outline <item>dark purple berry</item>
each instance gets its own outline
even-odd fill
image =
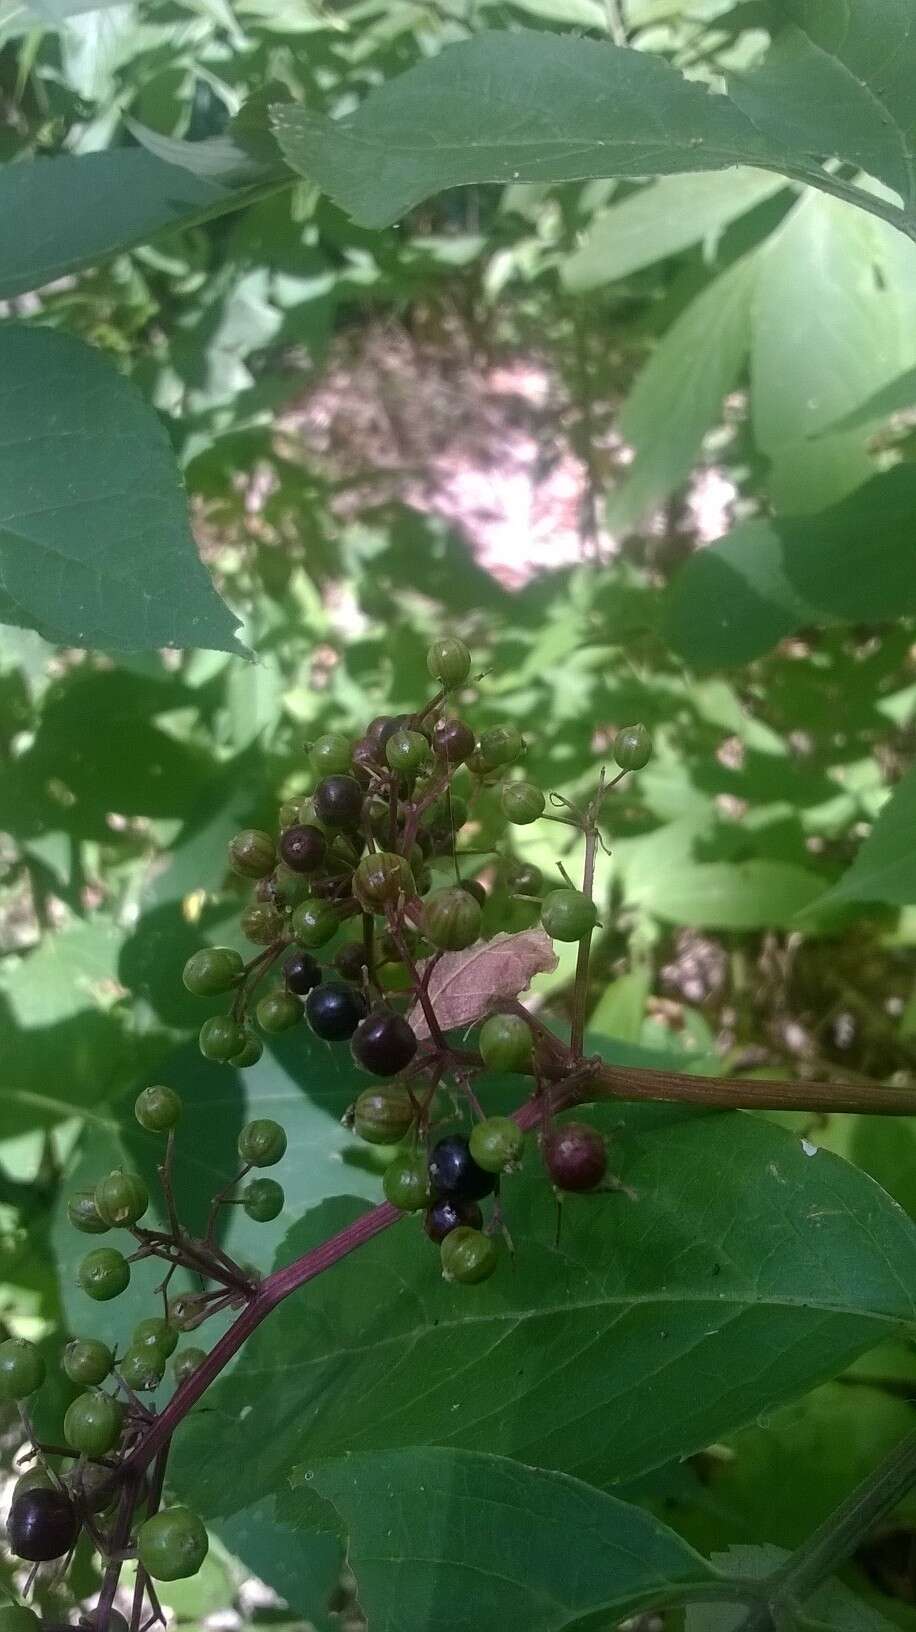
[[[456,766],[466,762],[475,751],[476,741],[472,728],[460,719],[441,719],[434,725],[432,736],[432,746],[436,755],[446,760],[448,764]]]
[[[24,1492],[15,1498],[10,1511],[7,1528],[8,1540],[13,1553],[20,1558],[35,1562],[54,1560],[68,1553],[76,1541],[80,1527],[78,1515],[68,1495],[62,1490],[38,1487]]]
[[[342,982],[327,981],[311,990],[306,1000],[306,1017],[311,1028],[316,1035],[326,1041],[343,1041],[350,1038],[367,1012],[367,1004],[362,992],[353,986]]]
[[[322,977],[322,970],[317,960],[307,953],[301,951],[292,953],[283,966],[286,985],[289,991],[299,996],[305,996],[315,987],[320,984]]]
[[[478,1200],[493,1192],[496,1182],[495,1175],[484,1171],[471,1157],[468,1140],[462,1135],[452,1134],[440,1139],[431,1152],[429,1163],[430,1184],[436,1197],[467,1200]]]
[[[355,1061],[366,1070],[381,1076],[393,1075],[405,1068],[413,1058],[418,1047],[416,1035],[404,1016],[388,1011],[380,1011],[370,1015],[359,1024],[353,1036],[351,1047]]]
[[[334,775],[326,778],[318,785],[313,800],[315,812],[320,821],[332,828],[355,828],[360,822],[363,806],[364,792],[357,780],[350,775]]]
[[[320,867],[324,861],[327,845],[326,837],[317,827],[301,824],[297,824],[286,829],[280,836],[278,848],[282,860],[290,870],[299,873],[309,873]]]
[[[435,1202],[426,1212],[424,1222],[425,1232],[434,1243],[439,1244],[453,1230],[461,1226],[480,1229],[484,1218],[476,1202],[444,1198]]]
[[[337,950],[333,958],[334,965],[339,974],[347,981],[360,982],[367,962],[365,948],[362,942],[353,941],[345,944]]]
[[[552,1130],[543,1141],[543,1155],[548,1174],[558,1189],[573,1192],[585,1192],[596,1188],[604,1178],[607,1164],[607,1156],[604,1138],[596,1128],[582,1122],[569,1122]]]

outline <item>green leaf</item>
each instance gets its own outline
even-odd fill
[[[852,864],[824,899],[832,903],[851,900],[900,906],[916,902],[916,768],[898,785],[882,810],[871,832],[859,850]]]
[[[639,1044],[646,1004],[651,987],[651,973],[647,967],[640,967],[630,971],[611,983],[605,990],[591,1014],[588,1022],[590,1030],[630,1044]]]
[[[239,652],[233,633],[237,621],[220,600],[197,553],[188,521],[186,500],[168,439],[160,422],[133,385],[91,348],[70,336],[42,328],[0,327],[0,590],[8,603],[10,620],[66,645],[106,647],[123,651],[170,646],[202,646]]]
[[[315,1466],[313,1459],[431,1444],[515,1457],[606,1485],[690,1452],[841,1370],[852,1358],[915,1318],[916,1226],[869,1178],[824,1152],[808,1158],[798,1138],[760,1118],[617,1105],[589,1110],[589,1120],[609,1131],[623,1122],[617,1163],[637,1195],[575,1198],[566,1205],[559,1249],[553,1198],[534,1150],[504,1191],[517,1257],[474,1291],[442,1282],[437,1255],[416,1219],[403,1220],[278,1308],[209,1397],[206,1417],[191,1423],[176,1446],[175,1484],[209,1514],[225,1515],[276,1490],[295,1465]],[[293,1230],[281,1253],[285,1263],[351,1221],[359,1209],[342,1200],[318,1209]],[[247,1469],[244,1491],[227,1481],[220,1423],[231,1427],[235,1458]]]
[[[911,368],[879,389],[851,412],[827,428],[827,434],[871,426],[895,414],[909,410],[916,406],[916,368]]]
[[[524,1626],[527,1632],[562,1632],[590,1613],[618,1617],[660,1600],[677,1600],[679,1589],[703,1587],[717,1572],[655,1517],[574,1479],[498,1457],[421,1446],[411,1450],[349,1455],[329,1461],[310,1461],[292,1477],[300,1492],[282,1502],[284,1513],[302,1508],[302,1527],[309,1535],[315,1524],[315,1496],[331,1508],[342,1529],[348,1563],[356,1577],[360,1605],[376,1632],[428,1626],[429,1606],[435,1604],[439,1632],[501,1632],[508,1626]]]
[[[288,163],[318,184],[365,227],[387,226],[426,198],[447,188],[481,182],[544,182],[713,170],[743,164],[771,170],[845,196],[910,231],[916,220],[878,197],[839,181],[821,164],[824,156],[850,160],[896,188],[913,155],[904,129],[887,129],[885,142],[865,142],[827,109],[819,127],[820,100],[807,93],[808,120],[802,125],[781,115],[782,86],[759,74],[736,83],[733,100],[688,80],[660,57],[603,43],[521,30],[483,34],[452,46],[373,91],[356,111],[334,121],[296,105],[274,107],[274,128]],[[885,52],[900,51],[899,72],[905,77],[913,49],[898,0],[880,0],[874,55],[876,87],[880,90],[899,63],[884,67]],[[857,32],[872,25],[872,0],[856,0]],[[868,63],[864,66],[862,96],[870,98]],[[903,102],[903,76],[893,109]]]
[[[755,858],[744,862],[689,863],[657,876],[627,896],[666,922],[688,927],[742,930],[791,927],[799,913],[825,898],[825,882],[816,874],[790,863]]]
[[[789,1632],[796,1626],[808,1632],[894,1632],[892,1623],[870,1606],[837,1579],[822,1583],[804,1602],[802,1618],[796,1622],[792,1614],[780,1624]],[[724,1571],[748,1579],[760,1579],[775,1572],[788,1563],[790,1555],[780,1548],[772,1545],[746,1546],[730,1547],[726,1553],[715,1555],[714,1562]],[[684,1632],[739,1632],[747,1617],[747,1607],[696,1603],[687,1607]]]
[[[813,517],[784,517],[742,523],[718,543],[694,554],[677,575],[671,588],[666,619],[667,638],[688,662],[703,669],[749,662],[798,628],[811,624],[881,621],[916,611],[916,550],[911,522],[916,502],[916,469],[901,465],[874,478],[838,504]]]
[[[636,457],[621,486],[609,495],[606,510],[607,525],[612,534],[630,531],[653,505],[668,494],[689,474],[706,432],[720,419],[724,396],[736,385],[750,342],[749,320],[757,269],[756,257],[749,255],[712,282],[673,324],[642,371],[621,410],[619,423],[622,436],[636,447]]]
[[[784,181],[753,169],[742,169],[663,178],[596,215],[576,249],[561,264],[561,281],[572,292],[584,292],[623,277],[704,240],[715,239],[728,224],[782,189]]]

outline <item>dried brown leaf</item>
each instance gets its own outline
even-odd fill
[[[542,928],[538,927],[514,934],[500,933],[488,941],[482,941],[463,951],[443,954],[432,973],[428,989],[429,997],[443,1031],[473,1024],[491,1009],[495,1001],[515,998],[525,991],[536,973],[554,971],[558,961],[552,942]],[[429,1037],[429,1030],[420,1005],[415,1004],[407,1017],[420,1040]]]

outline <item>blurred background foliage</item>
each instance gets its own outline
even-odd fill
[[[6,304],[2,314],[70,330],[108,353],[159,409],[183,468],[200,548],[257,661],[201,650],[134,657],[53,648],[31,632],[5,629],[0,644],[0,1320],[50,1344],[69,1321],[73,1250],[58,1235],[60,1194],[123,1138],[123,1100],[144,1080],[193,1074],[229,1149],[246,1106],[281,1103],[301,1165],[291,1216],[337,1190],[342,1158],[350,1194],[375,1193],[337,1122],[349,1088],[284,1044],[234,1088],[186,1049],[201,1014],[179,983],[183,959],[213,938],[237,945],[238,893],[224,871],[225,841],[243,822],[271,823],[277,801],[309,788],[303,744],[330,726],[355,733],[381,708],[411,708],[426,694],[425,645],[447,623],[471,643],[481,671],[476,721],[513,720],[525,734],[532,778],[571,799],[587,790],[617,727],[643,719],[657,744],[652,765],[613,801],[599,873],[604,927],[595,964],[591,1028],[645,1059],[710,1071],[906,1080],[916,1059],[915,894],[877,878],[833,892],[911,759],[916,688],[912,625],[861,622],[841,605],[730,639],[667,591],[701,546],[755,519],[829,510],[913,459],[911,421],[856,411],[916,362],[916,248],[879,221],[758,172],[734,171],[631,185],[478,188],[444,196],[387,233],[365,233],[305,184]],[[0,158],[92,151],[134,142],[136,124],[186,140],[218,135],[248,97],[265,89],[338,113],[383,79],[479,28],[527,26],[625,37],[707,81],[758,61],[781,10],[776,0],[487,0],[196,1],[83,8],[79,0],[0,0]],[[851,1374],[640,1491],[704,1550],[760,1539],[792,1547],[907,1426],[916,1386],[912,1355],[902,1347],[860,1363]],[[182,1622],[322,1619],[314,1605],[286,1609],[251,1579],[272,1569],[253,1521],[169,1601]],[[914,1201],[912,1132],[850,1119],[805,1130],[866,1167],[908,1208]],[[907,1518],[855,1568],[857,1581],[901,1627],[916,1627],[913,1539]],[[507,923],[496,859],[514,853],[554,869],[554,829],[502,831],[494,809],[477,834],[494,924]],[[572,970],[566,955],[538,998],[562,1017]],[[337,1626],[361,1625],[343,1590]],[[79,1596],[94,1590],[88,1562],[75,1579]]]

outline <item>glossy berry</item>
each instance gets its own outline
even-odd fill
[[[342,982],[328,981],[314,988],[306,1000],[306,1016],[311,1029],[319,1037],[328,1042],[344,1041],[350,1038],[367,1012],[367,1004],[362,992],[353,986]]]
[[[479,1200],[492,1192],[495,1187],[494,1175],[478,1166],[470,1152],[469,1142],[463,1135],[453,1134],[440,1139],[433,1148],[429,1160],[429,1172],[431,1187],[437,1198],[447,1197],[452,1199]]]
[[[340,733],[326,733],[321,736],[310,746],[309,757],[313,769],[321,776],[346,773],[350,769],[352,760],[352,743]]]
[[[334,967],[341,976],[346,980],[359,983],[367,965],[365,948],[362,942],[353,941],[347,943],[338,949],[333,958]]]
[[[299,805],[294,799],[283,802],[280,806],[278,814],[278,825],[281,831],[297,822],[299,818]]]
[[[272,1179],[262,1178],[253,1181],[246,1186],[242,1199],[245,1213],[255,1222],[268,1222],[277,1218],[283,1209],[285,1198],[282,1186]]]
[[[527,782],[510,782],[503,787],[501,798],[501,805],[504,814],[511,823],[518,825],[528,825],[543,815],[546,802],[544,794],[534,784]]]
[[[234,1069],[245,1069],[257,1064],[263,1053],[263,1045],[261,1041],[252,1031],[245,1030],[245,1041],[241,1050],[237,1054],[233,1055],[230,1063]]]
[[[110,1227],[98,1212],[95,1201],[94,1190],[84,1190],[75,1193],[69,1200],[67,1204],[68,1219],[72,1226],[83,1233],[92,1234],[107,1233]]]
[[[359,1137],[371,1144],[396,1144],[404,1137],[411,1127],[414,1117],[414,1108],[407,1089],[395,1083],[384,1087],[366,1090],[358,1096],[354,1108],[354,1130]]]
[[[442,719],[437,722],[433,729],[432,738],[432,746],[436,756],[446,761],[448,765],[455,766],[465,763],[475,751],[476,739],[472,728],[460,719]]]
[[[404,1017],[391,1011],[382,1010],[370,1014],[357,1028],[351,1041],[351,1049],[355,1062],[366,1070],[380,1076],[391,1076],[404,1069],[414,1057],[418,1046],[415,1032]]]
[[[232,870],[241,876],[254,879],[266,877],[274,868],[276,861],[276,853],[273,839],[264,830],[246,829],[235,835],[229,844],[229,862]]]
[[[181,1384],[196,1371],[207,1356],[203,1349],[195,1347],[187,1347],[177,1354],[173,1362],[173,1372],[177,1385]]]
[[[443,637],[434,641],[430,646],[427,653],[427,668],[431,677],[447,689],[453,689],[461,685],[467,680],[471,666],[471,654],[464,642],[455,637]]]
[[[474,1126],[470,1135],[469,1146],[472,1157],[484,1171],[496,1174],[517,1169],[524,1150],[524,1133],[511,1118],[499,1116],[484,1119]]]
[[[239,920],[241,931],[247,939],[258,945],[267,946],[272,944],[283,934],[284,920],[275,907],[268,902],[259,901],[251,904],[243,911]]]
[[[607,1165],[607,1156],[604,1138],[593,1126],[579,1122],[569,1122],[552,1130],[543,1141],[543,1155],[548,1174],[558,1189],[573,1192],[585,1192],[595,1189],[604,1178]]]
[[[280,1124],[270,1119],[257,1119],[244,1126],[239,1135],[237,1143],[238,1153],[243,1163],[256,1167],[269,1167],[277,1164],[284,1157],[287,1147],[287,1134]]]
[[[82,1260],[78,1269],[79,1286],[95,1301],[109,1301],[118,1296],[127,1288],[130,1280],[130,1266],[122,1253],[112,1248],[99,1248],[87,1254]]]
[[[10,1402],[24,1399],[36,1391],[44,1381],[46,1369],[44,1360],[38,1349],[24,1339],[10,1338],[0,1344],[0,1400]]]
[[[268,882],[272,904],[280,911],[291,910],[309,897],[314,880],[308,874],[291,870],[285,863],[280,862]]]
[[[616,763],[622,770],[637,771],[645,767],[652,755],[653,747],[651,738],[648,731],[644,725],[638,724],[623,729],[617,733],[614,743],[614,755]]]
[[[463,1225],[478,1230],[483,1223],[483,1216],[477,1203],[472,1201],[443,1198],[433,1202],[426,1213],[424,1220],[424,1231],[434,1243],[439,1244],[451,1231]]]
[[[409,1212],[425,1210],[429,1206],[430,1194],[426,1157],[418,1152],[404,1152],[395,1157],[386,1169],[383,1178],[383,1189],[386,1199],[401,1211]]]
[[[489,1017],[482,1026],[479,1041],[479,1047],[485,1066],[490,1070],[504,1072],[529,1072],[532,1067],[534,1048],[533,1036],[530,1026],[520,1016],[499,1014]]]
[[[266,994],[258,1002],[256,1012],[258,1022],[264,1031],[273,1034],[280,1033],[298,1024],[303,1017],[303,1005],[298,997],[287,991],[279,989]]]
[[[284,979],[288,990],[298,996],[305,996],[321,981],[322,975],[321,968],[317,961],[305,951],[294,951],[286,960],[283,966]]]
[[[443,1278],[465,1284],[476,1284],[490,1277],[497,1267],[498,1255],[495,1240],[481,1231],[464,1226],[459,1226],[445,1237],[440,1246],[440,1254]]]
[[[598,920],[598,911],[594,902],[581,891],[571,888],[562,888],[551,891],[544,899],[540,915],[541,925],[551,938],[564,942],[578,941],[591,932]]]
[[[137,1392],[155,1389],[163,1379],[167,1357],[162,1351],[154,1347],[131,1345],[121,1359],[118,1368],[120,1375],[127,1386]]]
[[[75,1543],[81,1526],[75,1507],[65,1491],[54,1488],[34,1488],[16,1497],[12,1504],[7,1525],[7,1536],[11,1550],[18,1557],[33,1562],[50,1561],[67,1555]]]
[[[329,902],[309,899],[296,908],[293,914],[291,925],[293,934],[301,946],[307,949],[316,949],[324,945],[334,937],[340,925],[340,915]]]
[[[117,1445],[123,1426],[123,1409],[119,1402],[104,1393],[88,1392],[77,1397],[68,1407],[64,1417],[64,1436],[67,1443],[78,1452],[94,1458],[106,1456]]]
[[[66,1377],[75,1384],[82,1386],[97,1386],[110,1374],[113,1364],[113,1353],[107,1345],[96,1339],[72,1339],[64,1348],[61,1364]]]
[[[412,870],[406,858],[395,852],[379,851],[363,857],[355,871],[353,879],[353,891],[365,912],[373,913],[381,911],[389,904],[395,904],[401,896],[412,896],[416,893]]]
[[[362,814],[364,793],[355,777],[347,775],[331,775],[318,784],[313,797],[315,812],[322,822],[330,828],[357,828]]]
[[[197,1573],[202,1566],[208,1550],[207,1532],[200,1519],[185,1507],[178,1506],[162,1510],[144,1523],[138,1533],[137,1546],[140,1563],[155,1580],[170,1581],[187,1578]]]
[[[204,948],[192,954],[184,965],[182,980],[187,990],[194,995],[201,996],[219,995],[232,989],[243,972],[243,961],[239,953],[229,948]]]
[[[19,1476],[14,1486],[12,1500],[14,1501],[20,1495],[30,1490],[41,1488],[46,1489],[59,1489],[57,1481],[38,1463]]]
[[[478,751],[482,764],[488,772],[514,762],[523,754],[525,746],[524,740],[515,726],[503,724],[489,728],[482,733],[478,745]]]
[[[160,1350],[167,1359],[172,1355],[178,1343],[178,1329],[163,1317],[149,1317],[139,1322],[135,1328],[132,1339],[132,1346],[136,1348],[148,1348]]]
[[[435,892],[424,901],[421,918],[421,933],[438,950],[462,950],[473,944],[479,938],[481,923],[481,906],[467,891],[459,887],[449,887]]]
[[[95,1190],[95,1203],[100,1216],[113,1227],[128,1228],[137,1222],[147,1210],[149,1205],[149,1190],[143,1179],[137,1174],[116,1169],[100,1181]]]
[[[460,888],[470,895],[478,904],[482,908],[486,905],[487,899],[487,892],[485,887],[479,880],[469,879],[461,880]]]
[[[430,749],[427,740],[420,732],[407,728],[399,728],[388,740],[385,746],[386,761],[390,769],[403,773],[411,773],[420,769],[429,757]]]
[[[174,1129],[180,1119],[182,1107],[181,1099],[175,1091],[164,1085],[153,1085],[143,1090],[136,1099],[134,1109],[136,1120],[146,1131],[153,1133],[166,1133]]]
[[[209,1060],[221,1063],[226,1063],[242,1051],[246,1042],[246,1035],[243,1027],[229,1016],[212,1016],[204,1022],[199,1034],[199,1046],[201,1054]]]
[[[507,884],[512,894],[525,897],[539,897],[543,892],[544,881],[541,869],[534,864],[526,863],[514,863],[508,870]]]
[[[327,841],[324,833],[316,827],[303,824],[297,824],[286,829],[281,836],[278,848],[283,863],[293,872],[306,874],[317,870],[325,860]]]

